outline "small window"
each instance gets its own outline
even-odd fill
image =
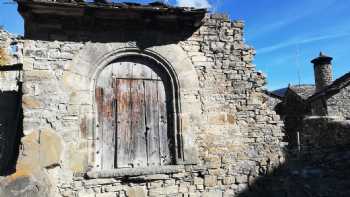
[[[141,167],[169,165],[173,163],[175,157],[174,153],[175,135],[172,126],[172,100],[168,98],[168,86],[157,70],[157,66],[154,62],[135,57],[122,58],[116,62],[109,65],[102,71],[97,80],[96,89],[96,101],[98,116],[98,128],[99,144],[98,156],[100,159],[99,167],[103,170],[117,168],[134,168]]]

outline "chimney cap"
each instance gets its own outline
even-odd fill
[[[333,59],[333,58],[326,55],[322,52],[320,52],[319,57],[316,58],[311,61],[311,63],[316,64],[320,64],[324,63],[329,64]]]

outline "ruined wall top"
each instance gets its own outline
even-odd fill
[[[12,38],[11,34],[10,34],[0,27],[0,65],[4,65],[9,64],[10,60],[10,57],[8,53],[8,49],[10,45]]]

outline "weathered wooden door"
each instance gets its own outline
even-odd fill
[[[101,147],[101,163],[102,169],[140,167],[166,165],[171,162],[169,147],[169,143],[165,86],[159,76],[150,68],[153,66],[146,62],[129,60],[113,63],[103,70],[99,77],[96,90],[96,97],[102,142]]]

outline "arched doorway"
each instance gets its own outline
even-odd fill
[[[175,157],[175,146],[176,142],[173,124],[173,119],[174,109],[170,78],[162,70],[161,66],[156,62],[140,56],[128,56],[119,59],[106,66],[99,75],[96,82],[95,95],[98,119],[99,147],[100,169],[129,168],[169,165],[174,163]]]

